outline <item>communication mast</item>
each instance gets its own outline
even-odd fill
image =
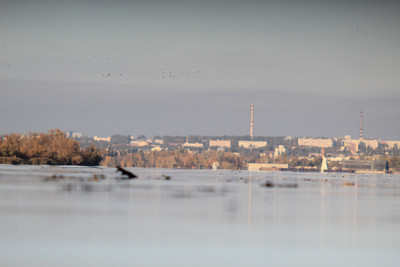
[[[360,117],[360,126],[359,139],[362,140],[363,140],[363,111],[361,108]]]
[[[251,103],[251,111],[250,126],[250,137],[251,141],[253,139],[253,135],[254,121],[254,105],[255,104]]]

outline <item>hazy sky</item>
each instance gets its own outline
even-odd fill
[[[332,136],[347,134],[358,137],[359,112],[362,105],[365,113],[365,136],[400,140],[400,1],[161,1],[0,1],[0,133],[40,131],[56,128],[81,132],[89,136],[107,136],[112,134],[179,135],[201,134],[208,135],[245,135],[249,133],[250,102],[255,103],[255,135]]]

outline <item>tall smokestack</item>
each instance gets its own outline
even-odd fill
[[[361,108],[360,117],[360,128],[359,139],[362,140],[363,140],[363,111]]]
[[[251,103],[251,113],[250,128],[250,136],[251,140],[253,139],[253,135],[254,121],[254,105],[255,104]]]

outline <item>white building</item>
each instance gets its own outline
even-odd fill
[[[267,146],[267,142],[265,141],[239,141],[238,144],[239,147],[248,148],[246,149],[261,148]]]
[[[360,141],[366,145],[366,147],[369,147],[373,149],[377,149],[379,145],[379,141],[375,139],[371,140],[366,140],[364,139]]]
[[[94,141],[100,141],[109,142],[111,141],[111,137],[101,137],[95,136],[93,137]]]
[[[80,133],[73,132],[71,137],[73,138],[80,139],[84,136],[82,135],[84,134]]]
[[[151,147],[151,151],[162,151],[163,150],[160,146],[156,146],[152,148]]]
[[[148,143],[147,140],[132,140],[134,141],[130,141],[130,145],[133,146],[142,147],[150,145],[149,141]]]
[[[163,139],[154,139],[154,143],[157,144],[163,145],[164,142]]]
[[[318,147],[322,148],[323,147],[327,148],[333,146],[333,142],[331,138],[298,138],[298,144],[299,146]]]
[[[280,155],[284,155],[282,154],[286,153],[286,147],[285,149],[284,145],[280,145],[277,147],[275,147],[274,154],[274,158],[278,157]]]
[[[388,149],[393,149],[397,144],[397,148],[400,149],[400,141],[382,141],[382,143],[388,145]]]
[[[248,170],[251,171],[270,171],[288,169],[289,167],[289,165],[288,164],[284,164],[266,163],[249,163],[248,166]]]
[[[366,140],[366,139],[361,140],[357,139],[359,140],[343,140],[343,146],[348,150],[357,152],[361,143],[365,144],[365,146],[374,149],[378,148],[379,144],[379,141],[375,139],[370,140]]]
[[[203,144],[201,143],[195,142],[197,143],[191,143],[187,142],[183,144],[184,147],[197,148],[203,148]]]
[[[212,147],[222,147],[231,148],[231,141],[229,140],[210,140],[209,142],[209,146]]]
[[[359,140],[343,140],[343,145],[346,149],[350,151],[357,152],[359,148]]]

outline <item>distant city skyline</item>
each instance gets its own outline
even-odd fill
[[[179,92],[163,92],[147,90],[135,91],[141,102],[124,96],[131,88],[120,88],[114,92],[106,91],[102,94],[96,94],[95,89],[83,90],[79,85],[53,94],[53,83],[48,83],[35,94],[26,108],[35,109],[33,113],[24,114],[20,108],[12,103],[19,102],[19,95],[25,94],[25,90],[13,88],[10,101],[1,107],[7,107],[9,124],[23,116],[31,119],[24,124],[11,130],[1,127],[1,133],[39,131],[46,131],[52,128],[81,132],[88,136],[109,136],[113,134],[139,135],[143,134],[147,136],[162,135],[249,135],[249,112],[250,100],[255,98],[255,115],[254,136],[319,136],[334,137],[342,135],[351,135],[353,139],[359,137],[360,106],[357,99],[323,98],[305,94],[295,94],[254,92],[250,95],[244,92],[231,92],[227,102],[225,93],[211,93],[183,94]],[[398,109],[398,100],[371,99],[364,102],[364,138],[400,139],[396,130],[399,113],[394,112]],[[85,105],[75,104],[77,94],[87,100]],[[57,108],[68,110],[66,117],[60,117]],[[382,105],[386,105],[386,113],[382,113]],[[185,121],[186,129],[182,130],[181,123]],[[204,106],[208,107],[202,112],[196,112]],[[182,112],[175,112],[178,105]],[[107,105],[111,106],[114,112],[111,112]],[[117,119],[114,114],[120,114]],[[385,119],[391,117],[392,121]]]
[[[400,66],[400,3],[396,1],[275,1],[72,1],[10,1],[0,0],[0,135],[14,132],[45,131],[56,128],[81,132],[89,136],[108,136],[113,134],[178,135],[249,135],[249,105],[255,103],[254,136],[324,136],[331,137],[350,134],[355,139],[359,134],[359,113],[362,105],[364,112],[364,138],[400,139],[400,79],[398,73]]]

